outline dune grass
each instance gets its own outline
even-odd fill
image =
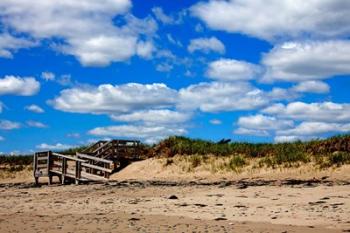
[[[219,143],[198,139],[192,139],[180,136],[173,136],[161,141],[153,146],[146,145],[142,145],[142,154],[145,158],[150,157],[163,157],[167,158],[163,166],[169,166],[175,162],[173,158],[175,155],[180,156],[185,165],[182,170],[192,171],[198,167],[205,165],[213,171],[233,171],[238,172],[245,166],[252,165],[251,161],[254,161],[254,167],[260,168],[265,167],[273,168],[280,167],[299,167],[301,164],[312,163],[320,168],[326,168],[334,166],[341,166],[345,164],[350,164],[350,135],[340,135],[326,139],[303,142],[300,141],[288,143],[247,143],[243,142]],[[22,170],[32,164],[32,155],[20,155],[18,156],[0,156],[0,169],[12,172]],[[60,152],[66,154],[74,154],[86,148],[86,146],[73,148]]]
[[[256,167],[270,167],[274,168],[279,167],[296,167],[306,163],[312,163],[320,168],[325,168],[333,166],[340,166],[344,164],[350,164],[350,135],[341,135],[322,140],[316,140],[305,142],[300,141],[287,143],[249,143],[235,142],[223,144],[197,139],[192,139],[184,137],[169,137],[153,147],[157,149],[158,156],[172,157],[176,155],[186,156],[192,166],[189,170],[193,169],[204,163],[214,162],[208,159],[207,155],[213,155],[219,157],[229,157],[230,161],[223,165],[221,169],[225,170],[229,169],[237,171],[242,167],[249,165],[247,161],[254,159],[258,161]],[[172,163],[170,159],[166,164],[169,165]],[[161,148],[165,148],[163,155]]]

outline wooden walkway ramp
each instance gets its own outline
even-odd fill
[[[62,184],[68,181],[73,181],[76,183],[90,181],[106,181],[113,170],[116,170],[125,164],[140,158],[140,141],[132,140],[118,140],[114,139],[109,141],[99,141],[93,144],[80,153],[76,153],[74,156],[61,154],[50,151],[38,152],[34,154],[33,166],[35,182],[38,183],[40,177],[49,177],[49,184],[52,184],[52,176],[57,176]]]
[[[109,177],[113,170],[109,168],[113,162],[113,161],[83,154],[77,154],[76,156],[72,156],[55,153],[51,151],[47,151],[43,152],[39,152],[34,154],[33,166],[34,176],[37,185],[40,177],[48,177],[49,179],[48,183],[51,184],[53,176],[57,176],[62,184],[64,184],[69,181],[79,184],[79,182],[98,181],[106,181]]]

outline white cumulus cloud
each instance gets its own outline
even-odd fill
[[[218,39],[215,37],[212,37],[208,38],[202,38],[192,39],[190,42],[190,43],[187,48],[189,52],[194,53],[192,52],[199,51],[204,53],[215,52],[216,52],[220,54],[224,54],[225,52],[225,47],[223,43]]]
[[[350,9],[350,5],[347,1],[339,0],[311,0],[307,1],[301,0],[230,0],[221,1],[211,0],[198,3],[191,7],[192,14],[205,22],[211,29],[221,30],[233,33],[240,33],[272,41],[287,38],[298,38],[307,35],[313,37],[326,37],[330,38],[335,37],[348,37],[350,33],[350,20],[348,16]]]
[[[143,140],[147,143],[154,143],[162,139],[172,135],[182,135],[187,132],[184,128],[178,127],[157,126],[135,125],[119,125],[115,126],[99,127],[93,129],[89,131],[89,134],[97,136],[112,137],[116,137],[135,138]]]
[[[350,41],[344,40],[332,40],[328,41],[318,41],[296,42],[291,42],[280,45],[277,46],[264,56],[262,62],[266,67],[266,73],[262,79],[262,81],[268,82],[277,81],[299,82],[304,81],[317,80],[329,78],[333,76],[350,74]]]
[[[22,126],[21,125],[20,123],[7,120],[0,120],[0,129],[3,130],[9,130],[18,129]]]
[[[239,118],[237,123],[239,127],[239,128],[234,131],[234,133],[239,134],[252,135],[261,136],[265,136],[269,135],[269,131],[273,131],[278,130],[289,128],[294,126],[294,122],[291,120],[282,120],[275,118],[277,117],[262,115],[263,114],[259,114],[257,115],[247,116],[243,116]]]
[[[202,83],[191,85],[185,88],[180,89],[178,107],[181,109],[199,109],[204,112],[218,112],[225,111],[248,110],[255,109],[266,105],[269,101],[264,92],[254,87],[248,83],[238,82],[234,83],[214,82],[209,83]]]
[[[213,79],[217,80],[226,81],[230,81],[247,80],[254,79],[256,76],[260,71],[260,70],[259,66],[243,61],[236,60],[232,59],[220,59],[209,63],[207,72],[207,76]]]
[[[320,135],[324,133],[336,132],[337,133],[345,133],[350,132],[350,123],[343,124],[339,123],[317,122],[303,122],[294,128],[285,130],[280,130],[276,132],[279,135],[310,136]]]
[[[129,83],[127,84],[114,86],[109,84],[104,84],[96,87],[84,88],[74,88],[62,90],[59,96],[48,102],[56,109],[68,112],[102,114],[117,114],[128,113],[139,110],[154,108],[158,109],[173,106],[176,100],[177,92],[169,88],[164,84],[146,84],[146,85],[134,83]]]
[[[292,89],[297,92],[308,93],[317,93],[321,94],[324,93],[328,93],[330,90],[330,88],[328,84],[324,82],[320,81],[303,81],[305,82],[301,82],[294,86]]]
[[[286,118],[296,120],[308,121],[327,122],[350,122],[350,104],[344,103],[343,104],[339,103],[328,102],[312,103],[297,102],[293,102],[286,105],[282,104],[275,104],[262,110],[262,112],[280,117],[281,118]]]
[[[43,143],[38,145],[37,144],[36,148],[42,150],[65,150],[70,148],[74,148],[76,146],[74,145],[64,144],[60,143],[52,144]]]
[[[36,113],[43,113],[45,112],[40,106],[33,104],[31,105],[29,105],[25,107],[26,110]]]
[[[25,38],[18,38],[11,35],[7,33],[4,33],[0,34],[0,57],[8,58],[12,58],[13,57],[13,53],[22,48],[29,48],[34,46],[37,44],[33,41]]]
[[[117,121],[128,122],[142,122],[147,125],[162,125],[177,124],[184,123],[190,119],[191,118],[191,114],[187,113],[179,112],[166,109],[161,109],[157,110],[150,110],[136,111],[129,114],[116,115],[112,115],[112,119]]]
[[[127,61],[131,56],[138,54],[144,56],[145,52],[137,52],[141,34],[148,37],[148,33],[157,31],[156,22],[150,18],[139,19],[129,14],[132,4],[130,0],[102,0],[98,1],[92,0],[71,1],[67,0],[59,1],[41,1],[5,0],[0,2],[0,11],[1,21],[3,25],[17,32],[26,34],[38,40],[60,38],[63,43],[56,43],[53,47],[57,50],[74,56],[85,66],[105,66],[113,62]],[[118,25],[113,21],[116,16],[122,17]]]
[[[35,78],[31,77],[6,76],[4,78],[0,78],[0,95],[11,95],[30,96],[35,95],[40,89],[40,84]]]

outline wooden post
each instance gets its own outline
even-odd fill
[[[39,178],[36,173],[37,171],[37,164],[38,162],[37,157],[38,157],[37,153],[34,154],[33,163],[33,173],[35,181],[35,184],[38,185],[39,183]]]
[[[66,158],[62,158],[62,175],[61,175],[62,177],[61,184],[64,184],[65,182],[65,177],[67,169],[67,162]]]
[[[47,169],[48,179],[49,177],[48,181],[48,185],[51,185],[52,183],[52,175],[50,171],[52,167],[52,162],[53,162],[51,154],[51,151],[48,151],[47,154]]]
[[[81,177],[81,163],[80,161],[76,161],[75,174],[75,184],[79,184],[79,180]]]
[[[108,169],[110,169],[110,164],[108,163],[104,163],[104,167]],[[108,179],[109,177],[109,173],[105,171],[104,173],[104,177]]]

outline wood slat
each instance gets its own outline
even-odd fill
[[[92,153],[94,153],[94,154],[98,152],[96,151],[98,151],[106,146],[108,146],[110,142],[106,141],[103,145],[94,150]]]
[[[75,157],[74,157],[66,155],[64,155],[56,153],[52,153],[52,155],[59,157],[64,158],[75,161],[84,162],[86,161]]]
[[[84,172],[81,173],[81,178],[77,180],[84,181],[90,181],[88,180],[97,181],[105,181],[109,180],[101,176],[91,174]],[[67,170],[67,174],[66,172],[65,176],[72,179],[75,179],[74,171],[72,170]],[[62,175],[62,172],[57,170],[51,170],[49,171],[58,175]]]
[[[43,168],[47,168],[47,164],[38,164],[37,167],[38,169]]]
[[[47,155],[46,157],[37,157],[38,162],[39,161],[43,160],[47,160],[48,159]]]
[[[98,166],[85,163],[82,163],[81,166],[91,168],[98,170],[103,171],[110,173],[112,172],[112,170],[107,168],[105,168]]]
[[[87,180],[98,181],[106,181],[109,179],[104,178],[104,177],[88,173],[84,172],[82,172],[81,175],[81,177],[87,179]]]
[[[99,162],[101,162],[111,164],[113,163],[113,161],[104,159],[98,157],[90,156],[85,154],[77,153],[77,155],[78,157],[92,160]]]

